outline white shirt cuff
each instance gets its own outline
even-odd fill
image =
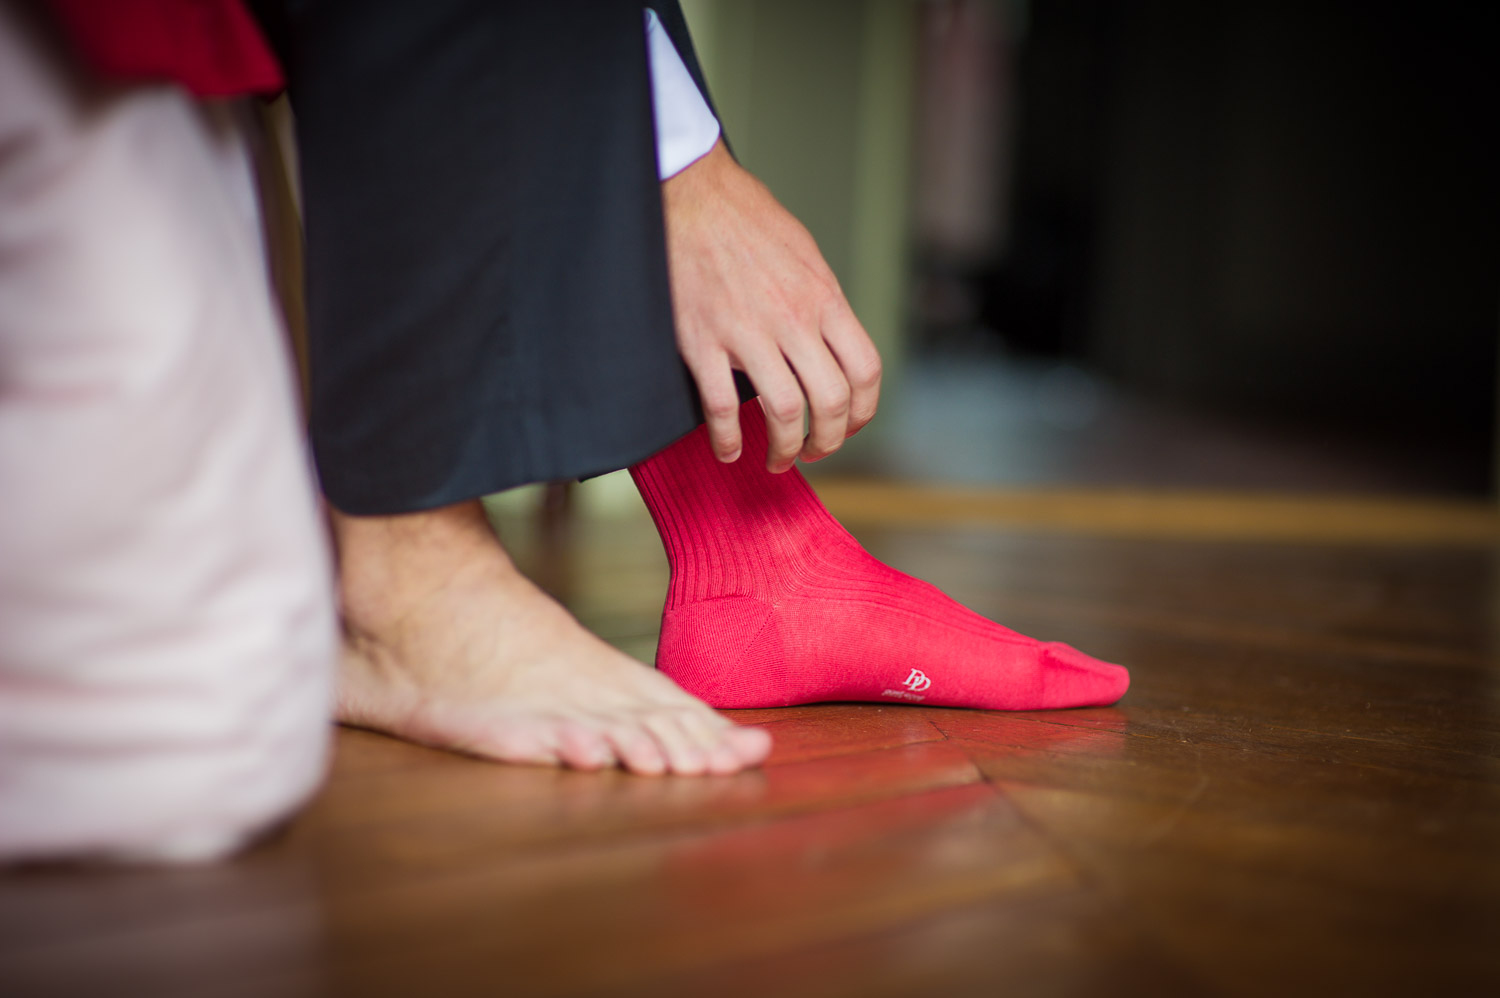
[[[645,10],[647,43],[651,78],[659,179],[664,180],[674,175],[710,151],[719,138],[720,126],[654,11]]]

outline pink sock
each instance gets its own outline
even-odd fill
[[[1035,641],[979,616],[930,585],[878,562],[830,515],[797,469],[776,476],[765,470],[766,432],[760,406],[753,400],[742,407],[743,456],[731,465],[715,460],[704,426],[631,469],[665,544],[672,572],[657,655],[659,669],[712,706],[726,708],[781,706],[822,701],[888,701],[1013,710],[1103,705],[1118,701],[1129,684],[1126,669],[1091,658],[1061,643]]]

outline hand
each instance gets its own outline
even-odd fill
[[[768,470],[784,473],[798,458],[812,462],[830,454],[874,416],[882,371],[878,352],[854,314],[810,234],[761,184],[729,155],[721,140],[710,152],[662,184],[670,274],[678,347],[698,386],[714,451],[720,461],[733,462],[740,456],[739,402],[731,371],[743,370],[759,393],[769,435]],[[809,414],[810,431],[803,437],[804,404]]]

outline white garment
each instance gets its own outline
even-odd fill
[[[269,286],[246,141],[230,106],[199,107],[173,86],[143,86],[94,92],[10,5],[0,4],[0,305],[0,859],[71,855],[198,860],[223,855],[297,808],[321,779],[328,745],[336,638],[330,563],[298,419],[288,354]]]
[[[665,181],[710,151],[720,136],[720,126],[684,64],[676,48],[653,10],[646,9],[646,31],[652,89],[659,178]]]
[[[230,106],[199,107],[172,86],[135,87],[96,94],[9,6],[0,4],[0,255],[0,860],[70,856],[188,860],[221,857],[293,812],[317,787],[326,761],[337,643],[329,559],[301,434],[287,350],[269,288],[245,136]],[[646,16],[660,177],[668,178],[712,149],[720,128],[653,11]]]

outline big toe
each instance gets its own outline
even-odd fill
[[[1128,689],[1130,681],[1129,673],[1124,667],[1094,658],[1060,642],[1048,642],[1043,645],[1043,679],[1048,707],[1102,706],[1112,704],[1121,699]]]
[[[771,735],[762,728],[737,726],[726,733],[726,740],[744,767],[754,767],[764,762],[770,753],[772,742]]]

